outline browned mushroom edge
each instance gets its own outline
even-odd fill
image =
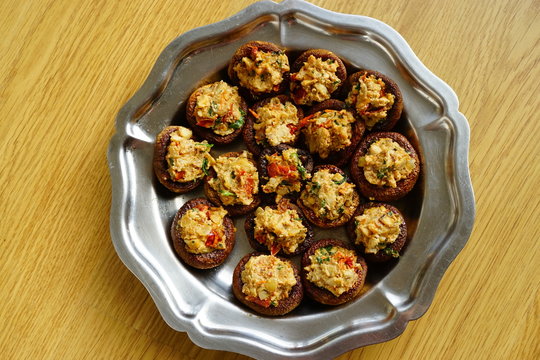
[[[309,257],[314,254],[316,250],[322,247],[331,246],[341,247],[347,249],[352,250],[356,252],[352,246],[346,243],[336,239],[322,239],[312,244],[304,253],[301,260],[301,277],[304,290],[308,297],[320,303],[327,305],[340,305],[351,301],[357,298],[360,294],[365,282],[368,268],[366,263],[363,257],[357,254],[357,263],[361,265],[361,269],[356,270],[359,278],[352,288],[338,296],[336,296],[331,292],[312,283],[311,281],[307,280],[307,272],[304,268],[312,264]]]
[[[401,116],[403,108],[403,99],[402,94],[397,84],[392,80],[383,74],[379,72],[371,70],[361,70],[349,76],[342,89],[343,97],[346,99],[352,88],[364,74],[371,75],[381,79],[385,84],[385,91],[394,95],[394,103],[388,111],[385,119],[377,122],[372,129],[369,129],[370,132],[385,131],[389,131],[394,128]],[[354,110],[356,114],[356,110],[353,105]],[[359,114],[358,118],[362,118]]]
[[[295,252],[291,253],[287,253],[281,249],[276,255],[287,257],[290,257],[298,255],[302,253],[310,246],[313,241],[313,228],[299,207],[292,203],[287,199],[281,201],[278,205],[266,205],[276,210],[279,206],[288,209],[295,210],[298,214],[304,227],[308,230],[304,241],[300,244]],[[247,216],[244,225],[246,236],[252,248],[259,252],[270,253],[270,250],[263,244],[256,240],[254,236],[255,218],[255,213],[253,212]]]
[[[386,262],[397,258],[380,250],[376,253],[366,253],[364,245],[361,243],[356,245],[356,225],[354,219],[358,216],[363,214],[368,208],[384,206],[387,209],[399,215],[402,221],[399,229],[400,231],[396,240],[389,247],[390,250],[399,254],[407,240],[407,226],[404,217],[398,209],[390,204],[370,202],[360,205],[357,209],[355,213],[347,225],[346,229],[349,239],[368,262],[379,263]]]
[[[246,214],[252,211],[260,204],[261,200],[260,191],[254,195],[252,203],[248,205],[232,205],[228,206],[223,204],[216,190],[211,187],[209,183],[211,179],[215,178],[217,175],[214,169],[210,168],[207,175],[204,180],[204,192],[207,198],[213,203],[218,206],[222,206],[228,212],[231,217],[234,217]],[[240,156],[241,152],[230,152],[220,155],[227,157],[235,157]],[[256,163],[252,158],[251,160],[252,164],[257,167]]]
[[[291,290],[288,297],[279,301],[277,306],[264,307],[254,302],[247,300],[245,295],[242,291],[243,284],[241,274],[245,267],[245,265],[252,256],[267,255],[259,252],[253,252],[246,255],[242,258],[234,269],[232,285],[233,293],[239,301],[257,313],[269,316],[278,316],[287,314],[296,308],[301,302],[303,298],[303,288],[298,269],[290,260],[280,257],[281,260],[288,262],[292,266],[296,280],[296,283]]]
[[[273,43],[262,41],[251,41],[239,47],[232,57],[227,69],[227,73],[230,79],[234,84],[238,85],[243,96],[250,101],[256,101],[262,98],[283,93],[287,90],[289,82],[289,72],[283,73],[283,80],[277,89],[269,92],[255,92],[240,85],[239,79],[234,67],[237,63],[242,61],[242,58],[246,57],[254,60],[256,51],[261,50],[264,52],[278,52],[285,53],[285,50]]]
[[[363,137],[365,130],[365,124],[363,120],[357,116],[356,112],[351,112],[356,120],[352,125],[352,129],[351,144],[340,150],[331,152],[327,158],[323,159],[317,154],[313,154],[315,161],[319,163],[323,163],[332,164],[338,166],[345,166],[351,157],[356,147]],[[337,110],[335,111],[346,110],[350,111],[344,102],[336,99],[329,99],[318,104],[309,109],[306,118],[317,113],[318,112],[326,110]],[[305,138],[302,134],[300,138],[305,147],[308,148]]]
[[[394,132],[378,132],[369,134],[361,141],[350,162],[350,173],[352,178],[357,185],[361,194],[370,200],[383,201],[394,201],[403,197],[411,191],[416,183],[420,172],[420,161],[417,153],[406,137],[401,134]],[[388,138],[398,143],[415,161],[416,166],[412,173],[406,178],[398,181],[395,188],[384,186],[375,185],[368,182],[364,175],[364,170],[357,165],[360,157],[365,156],[371,144],[376,141],[383,138]]]
[[[256,113],[257,109],[269,103],[273,98],[267,98],[252,105],[248,111],[246,118],[246,122],[243,129],[242,134],[243,139],[245,144],[249,151],[255,155],[259,155],[263,148],[269,145],[265,142],[263,145],[258,144],[255,138],[255,134],[254,125],[256,120],[252,112]],[[285,104],[287,101],[292,103],[297,108],[297,112],[298,122],[303,118],[303,109],[294,104],[291,98],[287,95],[282,94],[276,96],[282,104]],[[291,142],[285,144],[293,146],[298,141],[299,133],[295,141]],[[300,127],[298,123],[297,128],[293,130],[300,132]]]
[[[336,76],[340,79],[341,83],[331,94],[331,96],[334,94],[339,94],[340,90],[343,86],[347,79],[347,71],[345,66],[341,58],[332,52],[324,49],[311,49],[304,52],[295,60],[291,66],[291,74],[296,73],[300,70],[306,61],[308,60],[309,56],[313,55],[315,58],[319,58],[325,60],[332,59],[338,63],[338,67],[336,71]],[[303,88],[297,84],[291,78],[291,96],[298,105],[298,99],[302,98],[303,96],[302,92]]]
[[[324,228],[332,228],[340,226],[346,224],[352,217],[354,212],[353,210],[349,216],[343,216],[335,220],[329,221],[318,217],[314,211],[302,203],[301,198],[298,198],[297,204],[302,210],[304,214],[308,219],[312,223],[319,227]],[[329,169],[333,173],[340,173],[346,178],[346,182],[352,183],[351,182],[345,173],[345,172],[336,166],[332,165],[319,165],[314,168],[313,173],[314,174],[318,171],[325,169]],[[360,197],[355,189],[353,196],[354,209],[355,211],[360,202]]]
[[[240,106],[241,111],[244,113],[244,124],[240,127],[230,134],[224,136],[216,134],[213,130],[197,125],[197,121],[195,115],[195,110],[199,93],[202,86],[193,91],[193,92],[188,99],[186,107],[186,119],[192,130],[200,137],[214,144],[221,145],[228,144],[232,142],[241,135],[247,116],[248,109],[245,100],[240,96],[241,101]]]
[[[166,158],[167,153],[170,142],[171,134],[175,132],[181,126],[168,126],[157,135],[154,147],[153,160],[153,166],[154,172],[159,182],[169,190],[176,193],[180,194],[188,192],[199,186],[203,182],[203,177],[189,182],[179,182],[172,179],[168,171],[168,165]]]
[[[225,249],[215,250],[211,252],[202,254],[193,254],[188,251],[184,241],[181,237],[180,232],[177,226],[184,214],[189,210],[200,204],[212,207],[215,205],[203,198],[196,198],[186,202],[177,212],[173,220],[171,227],[171,235],[175,251],[182,260],[187,264],[198,269],[207,269],[216,267],[222,264],[227,258],[231,252],[235,244],[235,234],[236,230],[232,220],[229,216],[225,216],[223,224],[225,237]]]
[[[259,180],[261,192],[261,195],[264,201],[268,203],[275,203],[275,193],[264,193],[261,188],[269,181],[270,177],[268,173],[268,160],[266,159],[266,155],[271,155],[275,153],[281,154],[284,150],[294,148],[285,144],[281,144],[277,146],[265,148],[260,154],[258,164]],[[298,156],[305,170],[306,174],[312,174],[314,165],[313,159],[307,150],[298,149]],[[290,199],[295,199],[299,196],[300,192],[294,192],[287,195]],[[302,180],[302,187],[306,180]]]

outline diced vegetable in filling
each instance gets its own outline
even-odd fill
[[[256,109],[256,112],[251,111],[255,118],[254,126],[255,134],[255,139],[258,144],[268,144],[272,146],[276,146],[283,143],[291,143],[295,141],[298,136],[299,130],[299,123],[296,106],[287,100],[284,104],[277,97],[273,97],[267,104]]]
[[[351,144],[352,132],[352,124],[356,121],[351,112],[347,110],[325,110],[316,113],[303,119],[301,123],[304,126],[302,131],[306,139],[310,152],[319,154],[322,159],[326,159],[331,152],[338,151],[345,148]]]
[[[300,244],[306,239],[307,229],[303,224],[298,212],[292,209],[273,209],[268,206],[264,208],[260,207],[256,209],[254,221],[254,236],[257,241],[267,247],[273,256],[281,250],[288,254],[294,253]]]
[[[311,264],[304,268],[307,272],[307,280],[319,287],[326,289],[336,296],[339,296],[345,292],[350,290],[359,280],[358,270],[361,269],[361,265],[357,263],[357,257],[354,251],[337,246],[330,245],[318,249],[309,257]]]
[[[267,170],[269,178],[268,182],[261,187],[264,193],[276,193],[276,202],[279,202],[283,196],[293,192],[299,192],[301,189],[302,181],[310,178],[311,176],[304,167],[298,155],[298,149],[286,149],[281,154],[277,153],[266,155],[266,160],[268,161]]]
[[[237,88],[230,85],[223,81],[219,81],[202,87],[197,90],[196,105],[194,113],[197,125],[211,130],[218,135],[223,136],[228,135],[239,129],[243,126],[245,119],[245,113],[241,106],[242,101]]]
[[[361,215],[354,217],[355,231],[356,237],[355,244],[363,244],[366,253],[370,253],[375,254],[382,250],[392,256],[398,257],[399,253],[389,248],[396,240],[400,233],[400,227],[403,222],[401,217],[396,213],[383,206],[367,208]]]
[[[416,164],[415,159],[402,147],[396,142],[389,138],[381,138],[371,144],[365,156],[359,158],[358,166],[363,168],[364,176],[369,183],[380,186],[388,186],[393,188],[397,187],[397,182],[408,177],[414,171]]]
[[[290,70],[288,58],[284,52],[276,51],[267,52],[254,48],[252,51],[254,58],[250,57],[243,57],[233,68],[237,75],[242,86],[254,92],[265,93],[278,90],[280,85],[283,80],[283,74]]]
[[[180,231],[180,235],[186,246],[186,250],[191,253],[198,254],[208,253],[213,251],[225,249],[226,245],[225,243],[226,237],[223,222],[227,213],[222,207],[210,207],[199,203],[197,206],[187,211],[181,218],[177,226]]]
[[[251,257],[244,266],[244,270],[241,273],[241,278],[243,283],[242,292],[246,295],[246,299],[256,303],[264,307],[277,306],[281,300],[286,299],[294,286],[297,282],[294,273],[294,271],[291,264],[271,255],[261,255]]]
[[[252,161],[252,156],[248,152],[243,151],[240,156],[234,157],[229,157],[221,156],[217,158],[213,167],[216,172],[217,176],[209,181],[209,185],[217,192],[220,199],[224,205],[248,205],[252,203],[256,194],[258,193],[258,184],[259,180],[257,170]]]
[[[357,112],[364,120],[368,129],[370,129],[381,120],[386,119],[388,111],[391,109],[394,103],[394,95],[391,93],[386,91],[386,85],[383,80],[372,75],[368,76],[365,72],[356,84],[354,84],[345,101],[348,105],[355,108]]]
[[[187,182],[197,180],[204,176],[207,172],[210,166],[214,161],[209,152],[212,146],[206,141],[196,142],[191,139],[192,135],[192,131],[183,127],[179,127],[179,129],[170,134],[170,142],[167,148],[167,153],[165,157],[168,165],[168,171],[170,176],[173,181],[182,182]]]
[[[347,181],[346,177],[339,173],[333,173],[326,169],[322,169],[315,173],[311,181],[307,183],[305,188],[300,195],[300,199],[304,205],[310,209],[320,218],[325,219],[330,221],[338,219],[343,216],[347,216],[354,212],[356,204],[354,203],[355,185]]]
[[[341,82],[336,73],[339,66],[339,63],[333,59],[324,59],[310,55],[298,72],[291,74],[291,92],[294,99],[297,104],[306,105],[310,105],[316,102],[321,102],[331,98],[331,94],[340,86]]]

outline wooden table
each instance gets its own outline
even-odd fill
[[[1,203],[3,216],[0,222],[1,256],[0,357],[10,359],[108,358],[113,359],[244,359],[242,355],[202,349],[192,343],[186,334],[175,332],[165,324],[144,287],[123,265],[113,249],[109,233],[110,184],[106,156],[107,145],[114,132],[115,114],[141,85],[162,49],[178,35],[192,28],[218,21],[239,11],[253,1],[244,0],[182,1],[173,0],[151,3],[147,1],[6,1],[0,5],[0,97]],[[444,276],[430,310],[393,341],[345,353],[338,359],[540,359],[540,299],[539,152],[540,4],[537,0],[423,1],[342,1],[316,0],[315,4],[335,11],[372,16],[387,23],[401,33],[424,64],[456,91],[471,128],[470,166],[477,204],[477,217],[471,239]]]

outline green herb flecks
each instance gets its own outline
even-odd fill
[[[378,179],[382,179],[386,177],[387,176],[389,171],[393,170],[392,167],[384,167],[381,169],[377,170],[377,174],[376,175]]]
[[[319,191],[321,186],[320,184],[316,182],[312,182],[311,185],[309,192],[312,194],[317,195]]]
[[[336,185],[340,185],[346,182],[347,180],[348,179],[344,176],[342,176],[342,179],[338,180],[333,180],[333,181]]]
[[[213,116],[213,115],[217,114],[218,110],[218,104],[214,101],[212,99],[211,104],[208,110],[208,114],[209,116]]]
[[[236,194],[232,192],[225,190],[220,190],[220,194],[224,196],[236,196]]]
[[[207,176],[209,174],[208,171],[209,170],[208,163],[208,159],[206,158],[204,158],[202,164],[202,168],[201,166],[203,173]]]
[[[215,144],[203,143],[197,143],[194,145],[199,146],[201,146],[205,148],[206,151],[207,149],[207,151],[211,149],[214,145]]]
[[[395,250],[390,247],[385,247],[387,248],[382,249],[383,254],[396,258],[400,256],[399,252]]]
[[[243,117],[232,123],[231,122],[228,126],[233,129],[239,129],[243,126],[244,122],[244,121]]]
[[[299,173],[303,181],[304,180],[305,180],[307,176],[307,171],[303,165],[298,155],[299,154],[295,152],[294,154],[293,152],[293,157],[296,162],[296,166]]]

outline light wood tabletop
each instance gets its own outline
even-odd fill
[[[100,359],[246,359],[243,355],[199,348],[183,333],[174,331],[164,322],[146,289],[121,262],[113,247],[109,231],[111,185],[106,155],[117,112],[143,83],[159,54],[172,39],[193,28],[222,20],[253,2],[248,0],[176,1],[85,1],[78,0],[6,1],[0,3],[0,80],[1,220],[0,358],[6,359]],[[340,355],[338,359],[540,359],[540,309],[540,164],[539,158],[540,64],[540,4],[539,0],[363,1],[339,0],[313,0],[314,4],[334,11],[375,17],[399,31],[425,66],[451,86],[460,98],[460,110],[468,119],[471,130],[469,161],[477,208],[474,230],[466,246],[446,272],[429,309],[423,317],[410,323],[403,334],[390,342],[368,346]]]

